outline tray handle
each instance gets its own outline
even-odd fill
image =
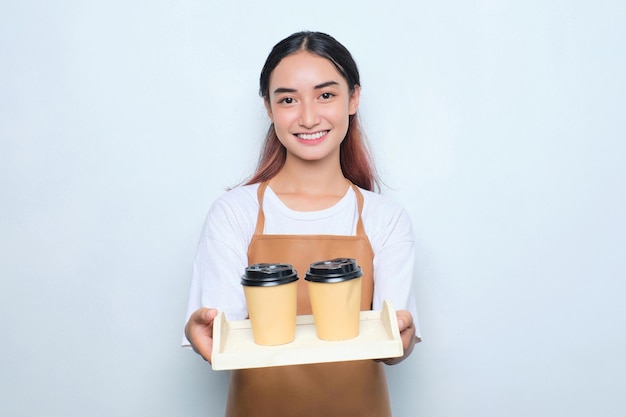
[[[397,318],[392,302],[384,299],[381,312],[381,320],[390,338],[401,341]]]

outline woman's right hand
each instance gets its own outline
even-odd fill
[[[197,310],[191,315],[185,327],[185,334],[195,352],[201,355],[204,359],[210,363],[213,345],[213,326],[214,320],[217,315],[217,309],[209,308],[204,307]]]

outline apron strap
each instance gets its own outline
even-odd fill
[[[264,181],[260,183],[258,188],[257,193],[259,208],[257,218],[256,226],[254,234],[257,235],[262,235],[264,230],[264,223],[265,219],[263,209],[263,199],[265,191],[270,181]]]
[[[260,183],[257,191],[257,195],[259,207],[257,218],[256,226],[254,234],[257,235],[263,235],[264,227],[265,218],[263,210],[263,200],[265,191],[269,183],[269,180]],[[359,216],[358,216],[356,235],[359,236],[365,236],[366,234],[362,219],[362,213],[364,202],[364,198],[357,186],[350,182],[350,184],[356,196]]]
[[[366,236],[365,230],[362,219],[362,213],[364,202],[364,198],[357,186],[351,183],[351,185],[355,193],[357,200],[359,216],[357,224],[357,228],[356,235],[359,236]]]

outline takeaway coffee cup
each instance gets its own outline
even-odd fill
[[[321,340],[343,340],[356,337],[359,333],[360,314],[361,284],[362,271],[354,259],[346,258],[339,258],[331,260],[322,261],[311,264],[304,278],[308,283],[309,292],[317,335]]]
[[[293,341],[295,337],[297,297],[297,273],[291,264],[283,264],[261,263],[247,267],[241,279],[245,296],[254,339],[255,343],[261,345],[276,345],[285,344]]]

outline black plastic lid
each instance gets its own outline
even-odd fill
[[[246,267],[244,274],[241,279],[241,284],[247,286],[275,286],[290,283],[298,280],[297,271],[289,264],[260,263]]]
[[[357,264],[356,260],[349,258],[337,258],[330,260],[322,261],[311,264],[308,271],[305,276],[305,280],[313,282],[336,283],[350,280],[361,277],[363,274],[361,269]]]

